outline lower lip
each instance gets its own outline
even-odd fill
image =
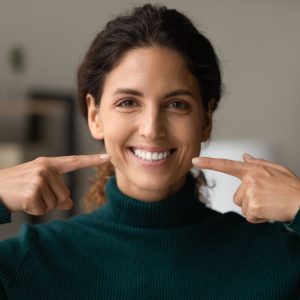
[[[162,166],[168,162],[173,157],[174,151],[171,155],[164,159],[155,161],[150,161],[144,160],[135,155],[130,149],[127,149],[131,156],[140,164],[147,167],[158,167]]]

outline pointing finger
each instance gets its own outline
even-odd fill
[[[110,157],[108,154],[103,155],[95,154],[93,155],[79,155],[65,156],[49,158],[49,166],[53,168],[57,171],[59,175],[67,173],[78,169],[97,166],[100,165],[105,162],[109,161]]]
[[[197,167],[203,169],[207,169],[216,171],[228,174],[229,175],[242,179],[243,177],[249,169],[249,165],[248,163],[231,160],[227,159],[223,159],[207,157],[198,157],[193,159],[192,161],[196,168]]]

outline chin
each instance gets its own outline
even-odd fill
[[[180,180],[181,179],[167,176],[151,176],[147,175],[145,176],[139,176],[139,178],[135,178],[133,182],[139,189],[151,192],[160,192],[165,193],[168,191],[172,192],[171,191],[175,190],[180,186],[179,182]]]
[[[144,174],[142,175],[132,177],[132,182],[137,186],[141,188],[150,189],[156,189],[154,190],[160,189],[164,186],[166,181],[169,181],[165,179],[163,179],[159,176],[155,176],[155,175],[150,176],[146,174]]]

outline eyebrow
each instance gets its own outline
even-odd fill
[[[186,96],[190,96],[194,98],[196,98],[193,93],[192,94],[189,90],[183,89],[179,89],[177,90],[171,91],[164,95],[164,98],[172,97],[177,96],[181,96],[185,95]],[[141,92],[137,90],[128,88],[117,88],[113,93],[113,95],[122,94],[127,94],[137,96],[143,96],[145,95]]]

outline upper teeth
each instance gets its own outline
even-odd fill
[[[162,152],[151,152],[140,149],[133,149],[135,155],[144,160],[150,161],[161,160],[166,158],[170,155],[170,151]]]

